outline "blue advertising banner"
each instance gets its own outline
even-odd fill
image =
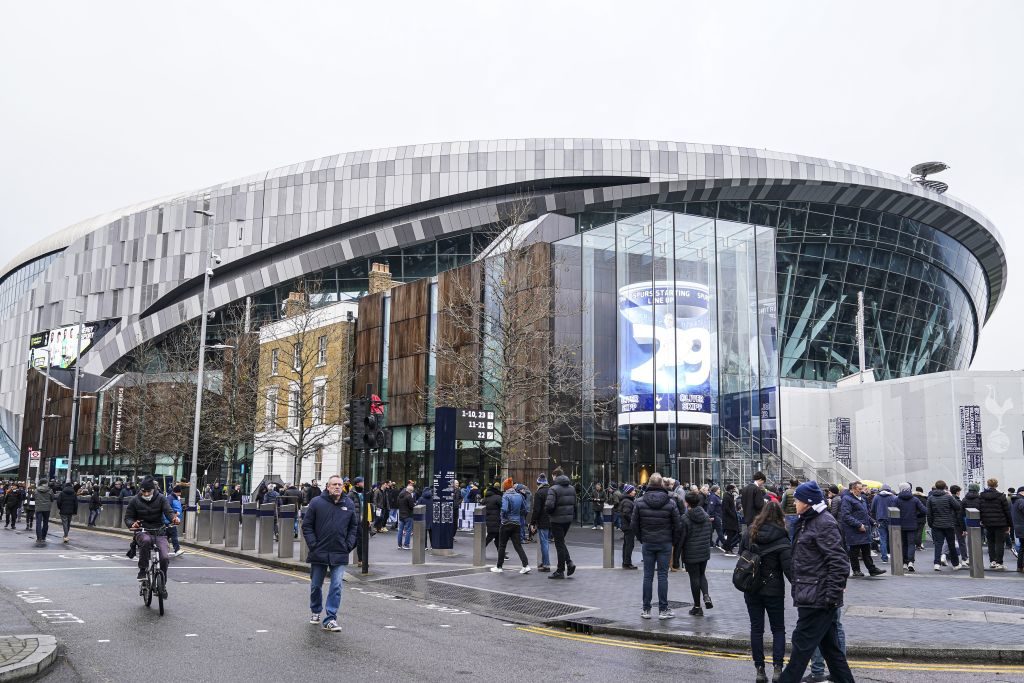
[[[708,311],[708,288],[704,285],[690,282],[657,281],[625,285],[618,290],[619,342],[620,423],[654,423],[654,411],[676,411],[675,421],[679,423],[710,424],[711,402],[711,346]]]
[[[456,435],[456,408],[438,407],[435,411],[435,438],[434,469],[431,483],[433,498],[432,509],[426,511],[431,521],[430,535],[432,548],[440,550],[453,549],[457,520],[454,499],[454,490],[456,459],[455,447]]]

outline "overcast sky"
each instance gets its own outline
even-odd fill
[[[1003,233],[1010,265],[1009,289],[983,333],[973,369],[1024,369],[1019,317],[1024,295],[1019,203],[1024,181],[1021,118],[1024,100],[1023,2],[665,2],[427,2],[403,3],[217,2],[6,2],[0,29],[0,222],[4,262],[42,236],[94,215],[161,195],[199,188],[274,167],[340,152],[421,142],[541,136],[645,138],[758,147],[830,158],[904,175],[915,162],[940,159],[953,168],[940,176],[957,197],[981,209]]]

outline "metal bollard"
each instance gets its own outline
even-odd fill
[[[425,553],[426,531],[425,517],[426,505],[414,505],[413,522],[412,545],[412,564],[425,564]]]
[[[73,518],[74,523],[78,525],[85,525],[88,519],[90,500],[88,497],[78,497],[77,500],[78,504],[76,512]]]
[[[888,507],[889,524],[889,544],[890,566],[892,575],[897,576],[905,576],[902,539],[901,514],[899,508],[893,507]]]
[[[190,506],[186,504],[183,509],[184,515],[183,524],[184,522],[184,533],[186,540],[194,542],[197,540],[196,535],[196,527],[198,511],[197,506]]]
[[[225,529],[225,511],[226,501],[214,501],[211,507],[211,544],[224,545]]]
[[[983,579],[985,576],[985,566],[982,545],[982,530],[979,510],[975,508],[966,508],[966,523],[970,553],[970,576],[973,578]]]
[[[198,503],[198,510],[196,520],[196,542],[209,543],[211,538],[211,521],[212,501],[208,500],[200,500]]]
[[[255,502],[242,504],[241,534],[239,541],[239,549],[242,551],[252,551],[256,549],[256,536],[258,521],[259,509],[259,504]]]
[[[300,521],[299,526],[299,562],[307,562],[308,556],[308,547],[303,533],[302,532],[302,522],[308,509],[308,505],[302,508],[299,517]]]
[[[615,568],[614,551],[614,526],[612,523],[613,517],[612,513],[613,505],[604,504],[602,514],[603,538],[603,568]]]
[[[273,554],[274,550],[273,546],[274,540],[274,526],[276,518],[276,505],[273,503],[259,505],[257,543],[258,546],[257,551],[259,555],[269,554]]]
[[[294,544],[293,537],[288,534],[290,533],[294,534],[294,525],[296,517],[296,505],[292,504],[280,506],[278,516],[280,521],[278,549],[277,557],[281,559],[286,559],[294,557]]]
[[[239,502],[228,502],[225,507],[224,522],[224,543],[227,548],[238,548],[239,544],[239,525],[241,514],[242,504]]]
[[[116,498],[107,496],[101,498],[102,507],[98,521],[100,526],[108,528],[116,526],[113,522],[114,518],[114,513],[116,502]]]
[[[481,506],[474,510],[473,543],[473,566],[479,567],[485,566],[485,562],[486,520],[485,511]]]

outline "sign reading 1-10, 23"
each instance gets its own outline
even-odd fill
[[[494,411],[489,411],[458,409],[456,414],[455,435],[456,440],[466,440],[489,441],[494,440]]]

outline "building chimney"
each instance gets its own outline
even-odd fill
[[[309,302],[308,297],[305,292],[290,292],[287,298],[283,301],[282,305],[284,317],[289,318],[309,311]]]
[[[391,289],[395,284],[391,277],[389,265],[386,263],[375,263],[371,263],[371,269],[369,276],[368,290],[369,294],[374,294]]]

